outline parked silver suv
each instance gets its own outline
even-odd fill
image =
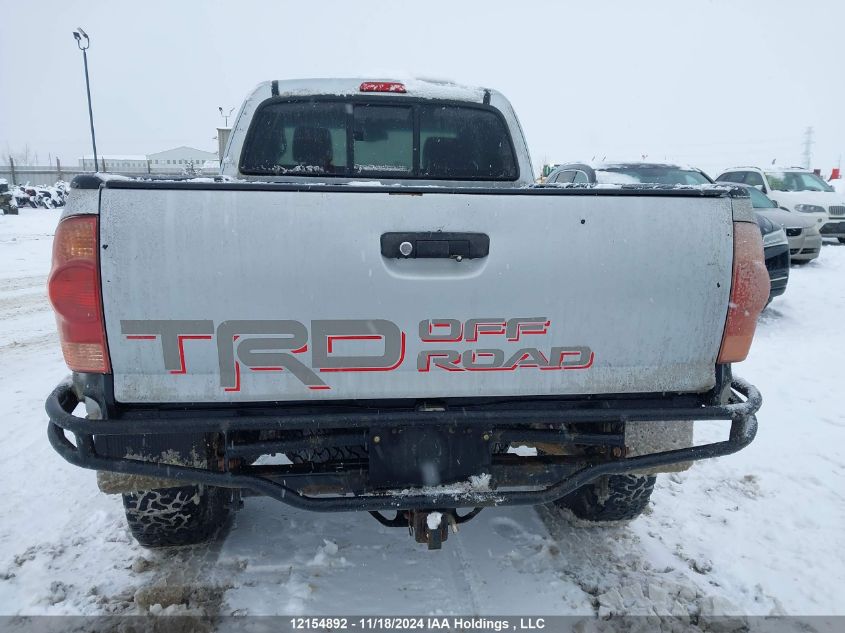
[[[792,263],[806,263],[817,258],[820,253],[822,241],[818,223],[804,214],[791,211],[778,207],[776,203],[754,186],[736,183],[732,183],[747,190],[750,196],[755,213],[764,216],[778,226],[782,227],[786,233],[789,245],[791,259]]]

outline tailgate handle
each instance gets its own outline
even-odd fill
[[[480,258],[486,257],[489,252],[489,236],[482,233],[450,232],[441,232],[394,232],[382,234],[381,239],[381,253],[384,257],[400,259],[431,258],[450,258],[458,260]]]

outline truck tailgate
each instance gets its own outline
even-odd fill
[[[682,195],[583,195],[475,193],[388,193],[388,189],[277,190],[209,184],[205,189],[149,187],[107,187],[101,191],[100,248],[104,309],[116,400],[127,403],[467,397],[705,391],[714,385],[714,369],[729,301],[732,258],[732,211],[729,197]],[[489,255],[476,258],[409,258],[381,252],[384,233],[434,231],[478,233],[489,237]]]

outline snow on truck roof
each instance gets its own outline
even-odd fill
[[[439,99],[479,102],[483,102],[486,94],[496,92],[482,87],[468,86],[445,80],[402,77],[384,78],[373,76],[356,78],[319,78],[264,81],[256,87],[254,93],[271,91],[275,95],[277,86],[278,96],[339,95],[356,95],[364,93],[377,95]],[[380,90],[362,91],[362,84],[401,85],[405,90]]]
[[[676,170],[701,172],[702,170],[692,165],[668,162],[642,161],[628,160],[630,161],[575,161],[555,164],[553,168],[555,170],[559,168],[570,168],[575,165],[579,164],[588,166],[597,171],[617,169],[638,168],[652,169],[657,168],[678,169]]]
[[[755,170],[767,173],[795,172],[802,173],[812,173],[812,170],[799,166],[786,166],[770,165],[765,167],[753,166],[736,166],[728,168],[724,170],[726,172],[744,170]]]
[[[665,168],[689,171],[701,171],[696,167],[685,164],[666,162],[638,161],[620,161],[616,162],[603,162],[592,165],[595,170],[622,168]]]

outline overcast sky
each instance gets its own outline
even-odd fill
[[[214,151],[219,106],[235,107],[257,82],[274,78],[353,76],[383,78],[395,74],[442,78],[499,89],[512,101],[523,125],[537,170],[546,161],[647,158],[691,163],[713,172],[733,164],[801,164],[805,127],[814,126],[813,165],[828,174],[845,152],[845,2],[777,0],[498,2],[492,1],[357,2],[159,1],[125,2],[4,0],[0,60],[0,153],[21,152],[26,145],[45,164],[49,155],[74,165],[91,150],[81,55],[71,33],[79,25],[92,37],[89,59],[98,149],[101,154],[146,154],[185,144]]]

